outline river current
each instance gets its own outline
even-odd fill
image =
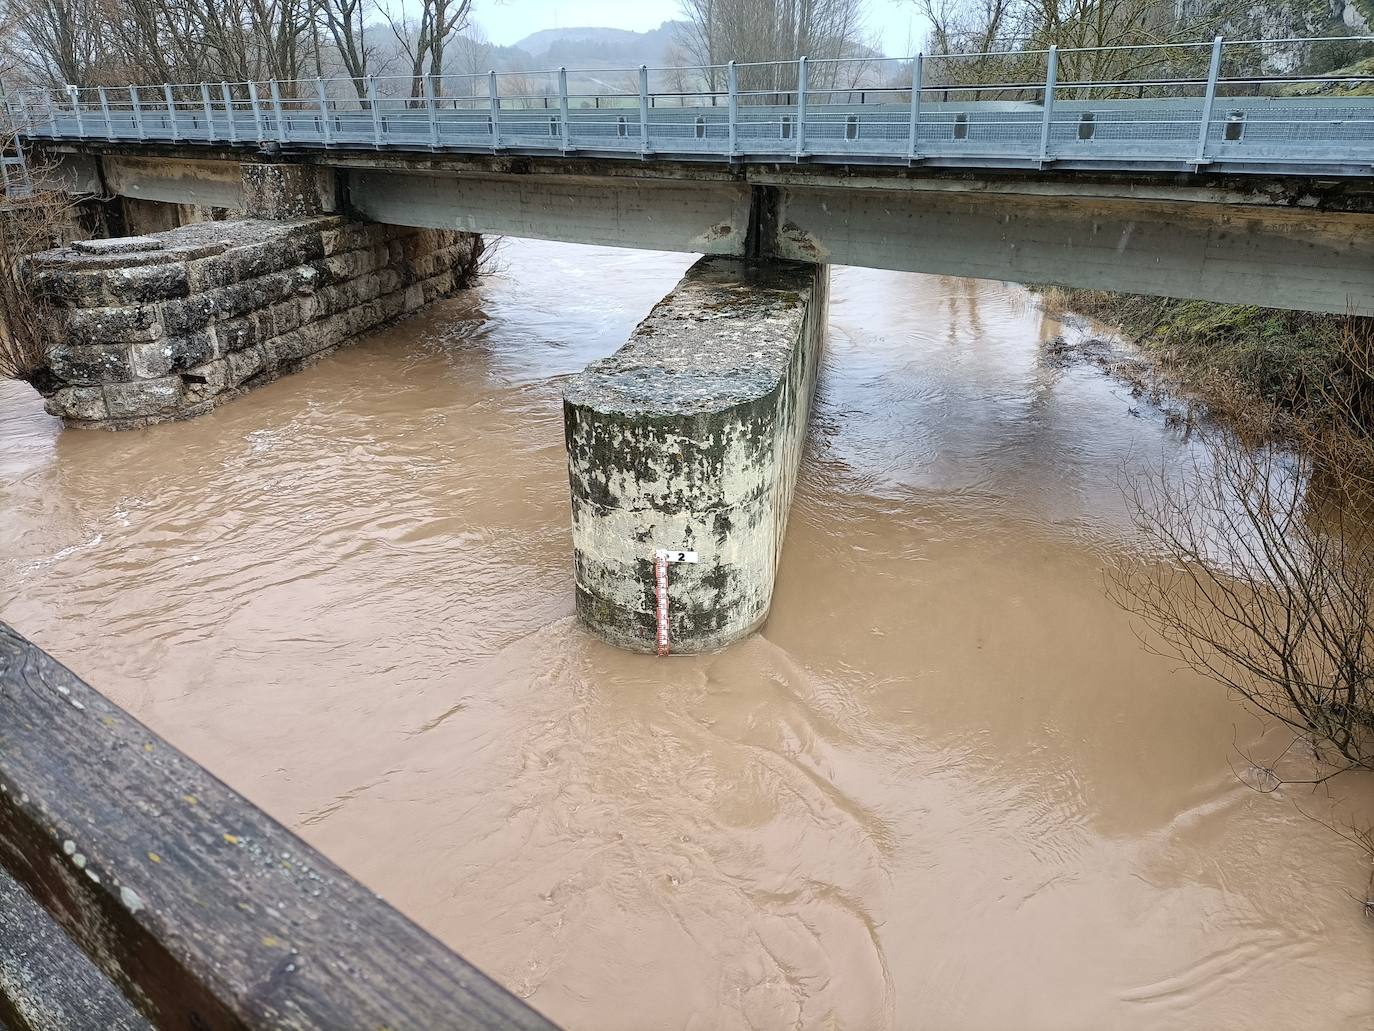
[[[1278,751],[1284,741],[1213,684],[1142,648],[1133,623],[1106,597],[1103,580],[1134,544],[1120,477],[1185,461],[1191,444],[1157,412],[1097,369],[1048,359],[1043,343],[1063,331],[1020,286],[847,268],[833,270],[830,335],[771,618],[762,632],[717,656],[659,658],[624,654],[587,637],[572,618],[569,511],[560,398],[562,380],[615,348],[692,261],[685,256],[508,241],[501,271],[470,291],[195,421],[118,434],[61,430],[27,386],[0,383],[0,616],[525,999],[570,1029],[1374,1029],[1374,925],[1360,913],[1369,860],[1320,821],[1374,809],[1368,779],[1260,794],[1237,777],[1240,752]]]

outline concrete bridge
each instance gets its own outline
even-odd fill
[[[170,203],[244,209],[239,163],[263,153],[320,169],[351,213],[388,224],[598,244],[866,266],[1339,313],[1374,313],[1374,97],[1347,95],[1371,78],[1268,76],[1252,70],[1278,41],[1217,41],[1132,54],[1132,66],[1152,69],[1118,80],[1081,71],[1111,64],[1100,51],[1073,50],[859,62],[779,62],[694,69],[629,69],[618,87],[606,70],[459,76],[18,91],[5,98],[7,116],[29,141],[60,157],[76,189]]]
[[[21,91],[6,98],[6,115],[69,191],[197,208],[240,220],[219,230],[190,226],[146,240],[43,254],[32,261],[34,286],[65,314],[44,387],[50,410],[79,425],[132,426],[198,414],[252,386],[313,360],[347,338],[459,288],[478,233],[706,254],[615,356],[593,365],[565,393],[578,614],[612,643],[644,651],[708,651],[743,636],[766,619],[824,334],[827,266],[832,263],[1374,316],[1374,97],[1341,95],[1374,79],[1321,76],[1299,83],[1324,95],[1289,97],[1293,78],[1267,79],[1227,53],[1262,54],[1265,42],[1217,42],[1161,49],[1150,75],[1116,82],[1075,76],[1096,55],[1074,50],[812,66],[806,60],[702,69],[635,70],[622,89],[561,68],[534,85],[497,76]],[[1008,74],[970,81],[959,62],[1005,60]]]

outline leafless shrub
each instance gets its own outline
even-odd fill
[[[501,236],[488,236],[482,238],[478,254],[478,259],[470,283],[475,284],[476,279],[503,274],[509,270],[509,263],[505,257],[506,238]]]
[[[1344,370],[1325,387],[1323,408],[1286,412],[1277,407],[1235,401],[1228,422],[1201,428],[1201,446],[1183,473],[1140,476],[1128,483],[1128,496],[1136,523],[1157,556],[1126,567],[1114,584],[1117,600],[1152,625],[1169,648],[1191,666],[1224,683],[1260,711],[1318,739],[1342,763],[1374,770],[1374,520],[1374,438],[1366,421],[1374,409],[1374,338],[1352,320],[1344,355]]]
[[[1253,444],[1234,428],[1203,428],[1203,447],[1184,474],[1143,477],[1130,484],[1129,497],[1138,525],[1162,559],[1128,565],[1114,583],[1116,600],[1152,625],[1168,649],[1192,667],[1222,683],[1260,711],[1314,737],[1332,752],[1333,761],[1374,770],[1374,539],[1351,494],[1359,477],[1346,464],[1352,456],[1346,443],[1323,439],[1324,454],[1300,453],[1275,440]]]
[[[1128,480],[1126,491],[1133,518],[1148,547],[1144,554],[1120,567],[1108,587],[1116,601],[1155,631],[1148,644],[1227,687],[1252,709],[1291,728],[1302,748],[1306,774],[1280,773],[1278,760],[1251,763],[1268,791],[1292,783],[1323,784],[1348,770],[1374,771],[1374,431],[1374,335],[1367,322],[1350,319],[1344,335],[1340,367],[1328,383],[1301,405],[1261,405],[1240,394],[1225,406],[1228,420],[1199,427],[1199,446],[1183,472],[1142,475]],[[1374,839],[1367,828],[1335,828],[1374,855]]]
[[[478,235],[473,238],[472,245],[463,262],[455,268],[459,283],[464,288],[476,285],[478,278],[493,273],[500,238],[490,238]]]
[[[5,200],[0,196],[0,376],[28,381],[40,386],[36,379],[47,364],[46,354],[55,314],[45,300],[27,289],[22,273],[24,260],[28,255],[63,244],[70,239],[74,224],[72,202],[66,194],[42,188],[40,176],[36,176],[36,185],[26,196]]]

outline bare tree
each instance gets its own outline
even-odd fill
[[[1367,322],[1349,321],[1343,363],[1316,405],[1292,415],[1277,408],[1240,405],[1228,425],[1204,430],[1198,457],[1184,475],[1145,476],[1131,483],[1127,497],[1152,555],[1125,567],[1112,586],[1116,600],[1151,626],[1165,651],[1232,690],[1252,708],[1295,729],[1338,771],[1351,768],[1374,769],[1374,332]]]
[[[366,44],[364,13],[364,0],[317,0],[316,13],[326,26],[345,74],[353,80],[355,91],[360,98],[366,94],[366,80],[370,71],[369,58],[373,51]]]
[[[706,69],[707,87],[713,91],[722,87],[719,66],[730,61],[745,63],[794,61],[802,55],[819,62],[856,57],[865,54],[861,0],[682,0],[685,23],[677,40],[685,56]],[[828,87],[835,76],[835,65],[816,64],[816,85]],[[751,82],[750,88],[771,88],[772,82],[759,87]]]
[[[301,77],[313,31],[312,0],[0,0],[0,24],[8,28],[1,50],[10,52],[27,67],[29,79],[54,85],[119,86],[131,83],[263,80],[269,78],[287,81]]]
[[[100,49],[95,8],[92,0],[5,0],[4,24],[15,33],[10,44],[35,78],[59,84],[84,84],[97,63]]]
[[[426,73],[436,77],[435,88],[440,90],[446,48],[456,35],[466,26],[470,12],[472,0],[421,0],[419,19],[407,19],[403,8],[399,14],[393,12],[390,7],[379,3],[377,8],[387,22],[397,43],[408,61],[411,80],[411,97],[423,96],[423,78]]]
[[[1029,53],[1060,46],[1060,82],[1116,82],[1144,77],[1147,73],[1204,74],[1209,55],[1206,49],[1159,50],[1155,45],[1198,42],[1209,38],[1246,8],[1242,0],[1214,0],[1199,4],[1170,3],[1159,0],[913,0],[931,25],[926,51],[934,55],[975,55],[995,53],[1001,56],[935,62],[936,80],[952,84],[1035,82],[1044,77],[1044,57]],[[1115,95],[1116,91],[1099,89],[1088,95]]]

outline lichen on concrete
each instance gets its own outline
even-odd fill
[[[824,336],[827,277],[824,266],[711,257],[700,260],[614,355],[592,364],[565,388],[565,425],[572,496],[577,606],[581,620],[603,639],[637,651],[655,650],[654,553],[658,548],[696,550],[700,562],[673,566],[670,576],[670,633],[673,651],[712,651],[752,631],[767,616]]]

